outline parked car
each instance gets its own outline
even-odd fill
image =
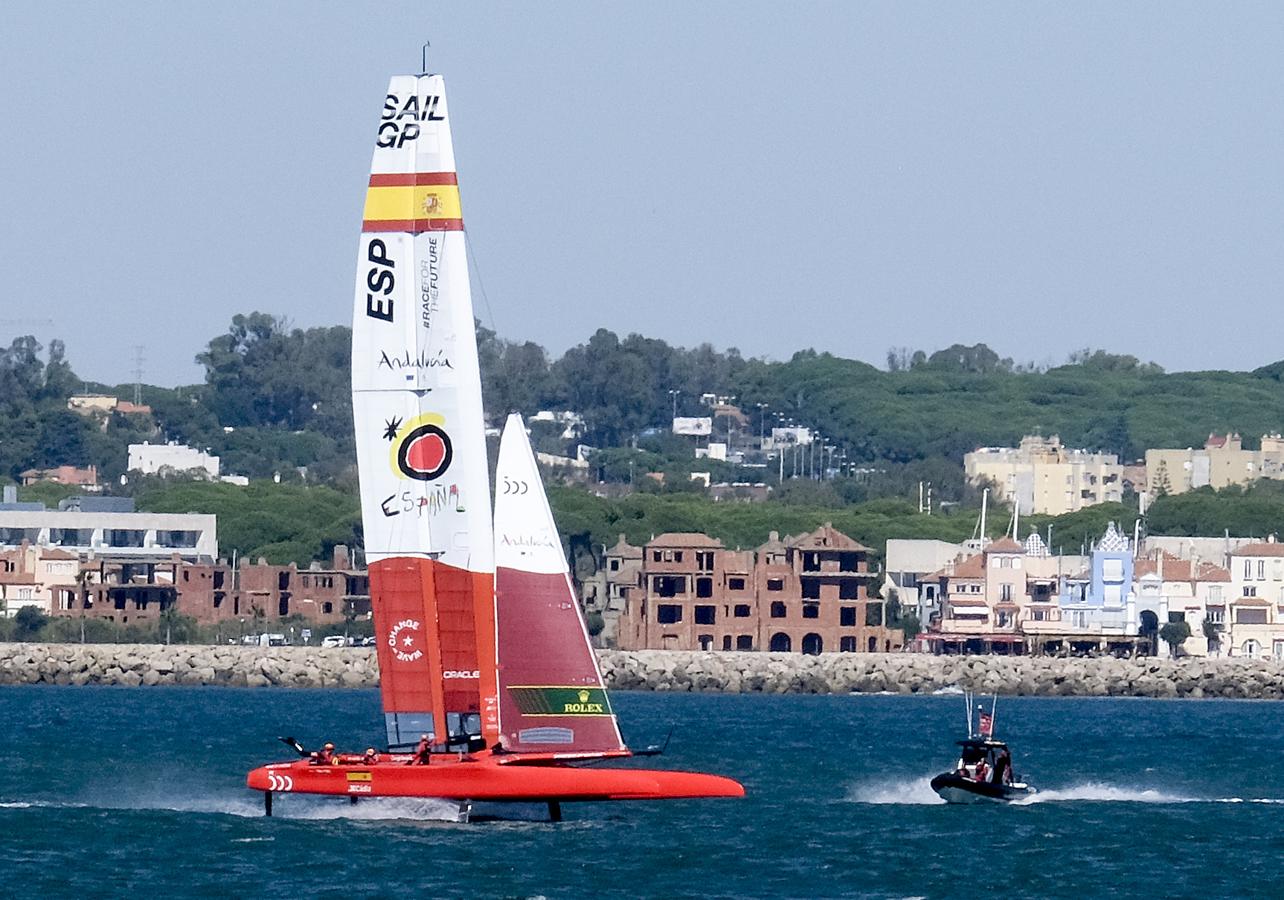
[[[322,639],[320,646],[324,648],[342,647],[346,645],[346,638],[342,635],[331,635]]]
[[[369,636],[362,639],[360,643],[361,646],[366,646],[368,647],[376,645],[376,638],[373,636]]]

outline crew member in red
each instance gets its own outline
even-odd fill
[[[314,754],[313,765],[332,765],[334,762],[334,755],[335,745],[331,742],[326,742],[321,749]]]
[[[422,765],[426,765],[430,764],[431,750],[431,743],[429,735],[425,733],[421,737],[415,750],[415,763]]]
[[[363,764],[368,765],[372,765],[376,762],[377,756],[376,752],[374,748],[367,748],[362,760]]]

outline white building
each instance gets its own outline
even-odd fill
[[[1272,539],[1265,542],[1241,546],[1231,552],[1230,566],[1231,594],[1230,598],[1229,651],[1231,655],[1254,658],[1268,655],[1284,660],[1284,545]]]
[[[128,470],[141,472],[145,474],[161,474],[199,471],[214,480],[219,477],[220,463],[219,458],[185,445],[172,442],[164,444],[152,444],[145,442],[141,444],[131,444],[128,448]]]
[[[136,512],[83,512],[71,510],[0,509],[0,551],[22,547],[23,541],[36,548],[56,548],[80,556],[92,554],[116,558],[169,559],[176,554],[188,561],[213,560],[218,556],[216,516],[208,514],[171,514]]]

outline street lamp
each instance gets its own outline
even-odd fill
[[[669,389],[667,392],[670,396],[672,400],[673,418],[677,419],[676,410],[677,398],[681,391],[677,389]]]

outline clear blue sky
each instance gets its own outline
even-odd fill
[[[431,68],[448,77],[465,217],[487,294],[477,313],[507,338],[536,340],[556,355],[601,327],[783,359],[804,346],[883,364],[887,348],[983,341],[1017,361],[1058,362],[1079,346],[1127,352],[1174,369],[1252,368],[1284,357],[1279,321],[1284,264],[1284,6],[1277,3],[781,3],[503,4],[217,2],[132,4],[7,3],[0,35],[0,319],[52,318],[53,326],[0,324],[0,341],[28,331],[65,338],[74,367],[88,379],[131,381],[133,345],[146,346],[145,380],[165,385],[201,380],[192,357],[240,311],[267,310],[303,326],[348,322],[356,242],[374,128],[388,76],[418,70],[421,40],[432,40]]]

